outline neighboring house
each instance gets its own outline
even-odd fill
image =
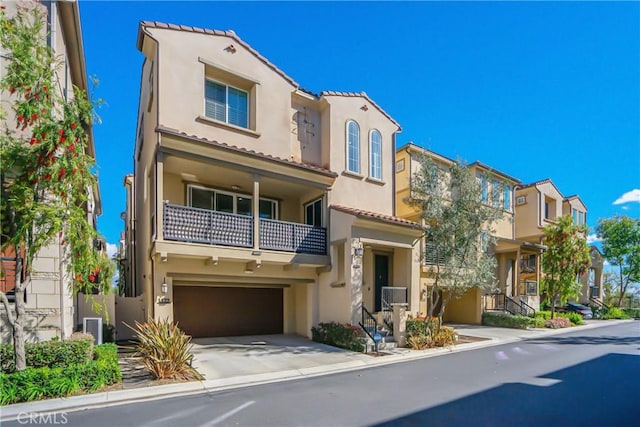
[[[135,274],[135,268],[136,264],[135,257],[136,253],[135,248],[136,235],[135,234],[135,196],[133,187],[134,179],[134,174],[129,174],[125,176],[123,184],[126,190],[126,198],[125,211],[121,213],[121,218],[124,222],[125,230],[121,235],[120,244],[118,251],[118,261],[120,264],[120,279],[119,288],[121,296],[132,297],[142,294],[136,287]]]
[[[488,249],[496,255],[497,266],[498,292],[487,296],[480,288],[473,288],[460,298],[452,300],[445,309],[444,318],[448,322],[471,323],[480,324],[483,309],[505,309],[505,297],[514,298],[519,309],[521,297],[528,293],[537,296],[537,287],[527,289],[526,283],[521,282],[522,275],[518,260],[531,254],[536,255],[540,253],[541,246],[515,239],[515,228],[513,198],[514,187],[518,184],[519,180],[477,161],[467,166],[477,178],[481,186],[481,196],[484,202],[502,211],[502,216],[492,227],[494,231],[495,245]],[[420,156],[427,155],[440,168],[446,171],[456,161],[424,148],[410,143],[396,150],[396,193],[397,215],[415,221],[420,221],[420,212],[410,205],[411,191],[411,180],[420,167]],[[431,247],[427,240],[422,246],[423,250],[421,274],[421,288],[423,292],[434,282],[434,266],[438,260],[432,254]],[[420,306],[420,313],[427,313],[427,301],[423,299]]]
[[[230,31],[221,31],[149,22],[140,23],[137,46],[143,56],[137,136],[134,155],[134,179],[125,185],[134,195],[133,212],[125,215],[128,228],[135,224],[135,233],[126,230],[127,263],[135,256],[133,296],[143,295],[145,317],[171,319],[193,337],[279,333],[295,333],[309,337],[312,326],[329,321],[359,323],[365,306],[370,312],[383,310],[383,293],[389,296],[389,287],[397,287],[393,302],[406,302],[410,311],[416,311],[419,298],[419,247],[415,242],[420,233],[417,224],[394,216],[394,147],[399,125],[364,93],[324,92],[313,95]]]
[[[590,246],[590,253],[591,265],[588,271],[584,274],[580,276],[580,282],[582,286],[581,294],[577,301],[582,304],[591,305],[595,304],[598,305],[602,304],[604,296],[602,284],[603,284],[604,264],[604,256],[596,246]]]
[[[30,280],[25,293],[27,316],[25,327],[26,336],[29,341],[46,340],[54,337],[67,338],[82,321],[78,309],[79,297],[72,294],[72,278],[67,271],[60,239],[56,237],[50,245],[43,248],[33,262]],[[40,7],[46,7],[49,32],[46,38],[61,64],[56,73],[58,80],[56,87],[66,97],[73,97],[73,85],[87,91],[88,87],[78,3],[74,1],[42,1]],[[15,248],[6,248],[2,254],[2,265],[3,277],[0,281],[0,287],[6,292],[14,289],[16,277]],[[87,213],[90,224],[96,226],[97,216],[101,214],[100,195],[97,186],[90,191]],[[10,105],[13,99],[5,92],[1,92],[0,100],[7,115],[6,119],[8,123],[15,122]],[[0,322],[2,342],[8,342],[11,338],[11,329],[4,320]],[[95,148],[92,134],[90,130],[87,148],[89,155],[95,158]],[[3,2],[7,14],[13,14],[19,2]],[[0,69],[4,69],[7,58],[0,54]],[[95,241],[96,245],[102,248],[105,242]],[[26,272],[19,272],[23,278]]]
[[[544,237],[543,230],[545,226],[555,223],[559,217],[570,214],[577,225],[585,225],[587,209],[581,199],[576,195],[565,198],[555,185],[550,179],[546,179],[517,187],[515,195],[515,203],[516,217],[515,226],[516,238],[533,244],[542,244]],[[525,290],[533,285],[534,275],[527,270],[534,270],[535,263],[536,281],[536,288],[542,274],[539,256],[529,258],[521,258],[521,283],[525,282]],[[537,301],[527,301],[537,309],[539,305],[539,297]],[[583,291],[583,295],[588,295],[588,292]],[[602,271],[600,267],[600,277]]]

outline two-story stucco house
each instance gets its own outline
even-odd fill
[[[480,324],[483,309],[504,309],[506,301],[513,300],[512,306],[520,310],[521,298],[527,293],[521,282],[521,272],[518,260],[531,254],[537,257],[542,247],[515,238],[515,227],[513,199],[514,189],[520,180],[477,161],[468,165],[471,172],[476,176],[481,187],[481,195],[483,202],[500,210],[502,215],[492,226],[495,243],[489,250],[495,255],[497,264],[496,277],[498,281],[498,293],[489,294],[478,288],[473,288],[460,298],[451,300],[444,314],[444,319],[450,322]],[[420,222],[420,212],[410,205],[411,189],[411,179],[420,169],[420,156],[426,155],[440,168],[446,171],[456,161],[447,157],[411,143],[397,149],[396,158],[396,201],[398,208],[398,215],[416,222]],[[427,289],[434,281],[434,264],[438,262],[437,257],[431,256],[429,241],[422,245],[423,251],[421,273],[421,290]],[[427,302],[423,300],[420,306],[422,314],[427,312]],[[537,296],[537,287],[529,289],[529,294]],[[533,270],[535,278],[538,270]]]
[[[25,297],[26,307],[25,335],[28,341],[46,340],[56,337],[64,339],[69,336],[82,321],[78,304],[82,305],[81,298],[72,294],[72,278],[67,271],[65,250],[61,238],[57,237],[43,248],[33,262]],[[60,91],[66,99],[74,96],[73,85],[87,92],[88,85],[78,4],[74,1],[43,1],[30,4],[21,4],[17,2],[2,2],[4,12],[11,16],[15,13],[17,7],[40,7],[46,10],[48,34],[43,34],[59,61],[59,67],[56,71],[57,83],[53,89]],[[10,299],[17,280],[21,280],[27,274],[26,270],[16,272],[16,257],[24,256],[24,251],[17,251],[12,247],[5,247],[0,254],[1,271],[0,278],[0,290],[9,294]],[[97,187],[89,190],[89,202],[87,206],[87,218],[94,227],[101,212],[100,192]],[[0,102],[7,116],[2,119],[9,123],[16,123],[10,106],[14,99],[6,92],[0,92]],[[2,321],[0,327],[2,343],[11,340],[11,330],[6,322]],[[88,155],[95,157],[95,148],[92,134],[90,129],[87,145]],[[0,71],[5,69],[7,59],[4,52],[0,52]],[[3,308],[0,312],[4,318],[5,314]],[[101,241],[96,245],[104,245]],[[8,127],[13,131],[13,126]]]
[[[364,93],[324,92],[317,95],[301,88],[298,83],[230,31],[221,31],[151,22],[140,23],[137,46],[144,56],[134,160],[134,176],[125,182],[135,201],[127,204],[136,211],[125,215],[127,224],[135,224],[135,232],[124,232],[135,244],[126,241],[127,259],[135,258],[133,294],[143,295],[146,317],[171,319],[193,337],[287,333],[309,336],[311,327],[325,321],[359,323],[365,306],[370,313],[383,310],[382,289],[400,288],[409,310],[416,310],[419,298],[419,230],[417,224],[394,216],[394,152],[398,123]]]

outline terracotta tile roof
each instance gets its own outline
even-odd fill
[[[293,161],[285,159],[249,149],[204,138],[193,135],[160,125],[154,131],[169,135],[181,137],[211,145],[232,151],[251,155],[252,156],[277,162],[296,167],[320,173],[327,176],[334,177],[338,177],[337,173],[315,165]]]
[[[421,228],[420,224],[399,217],[377,213],[372,212],[350,207],[343,206],[339,205],[330,205],[329,208],[338,211],[352,215],[362,218],[376,220],[393,224],[397,225],[408,226],[414,228]]]
[[[322,91],[319,96],[332,96],[355,97],[360,97],[365,99],[377,109],[401,130],[401,125],[396,121],[374,101],[364,92],[352,92],[330,91]]]
[[[141,50],[141,34],[145,28],[156,28],[190,32],[229,37],[230,38],[243,47],[290,83],[296,87],[299,87],[298,83],[266,58],[237,36],[234,31],[228,30],[228,31],[205,29],[197,27],[183,25],[169,24],[160,22],[148,21],[141,21],[139,25],[138,44],[138,49]]]
[[[476,166],[481,168],[485,170],[490,173],[500,176],[509,180],[516,184],[521,183],[520,179],[514,177],[500,171],[477,160],[472,163],[468,166]]]
[[[516,190],[523,189],[539,185],[541,184],[550,183],[561,196],[564,200],[564,197],[562,193],[557,187],[551,180],[550,178],[547,178],[542,180],[536,181],[528,184],[522,185],[522,184],[516,186]]]

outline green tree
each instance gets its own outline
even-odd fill
[[[578,276],[586,272],[590,266],[589,248],[586,242],[585,235],[587,231],[585,225],[575,225],[570,215],[560,217],[557,223],[548,225],[543,229],[544,237],[543,244],[549,247],[542,257],[542,268],[544,274],[541,281],[541,288],[546,301],[551,305],[552,319],[555,315],[556,304],[564,304],[571,297],[577,297],[581,291],[581,285],[578,280]]]
[[[423,155],[420,160],[421,167],[412,178],[410,204],[421,212],[421,219],[426,228],[424,257],[433,266],[434,284],[427,289],[428,310],[427,319],[438,317],[440,326],[447,304],[454,298],[459,298],[475,286],[490,291],[497,286],[495,257],[489,253],[490,245],[494,244],[493,227],[496,221],[502,217],[502,211],[482,201],[482,190],[477,178],[463,162],[455,162],[447,169],[439,168],[428,155]]]
[[[630,284],[640,282],[640,219],[635,219],[624,216],[613,216],[615,217],[604,219],[600,219],[596,230],[598,237],[602,239],[602,251],[605,258],[612,266],[618,267],[618,298],[617,305],[620,306]]]
[[[34,3],[18,6],[15,15],[9,17],[4,8],[0,11],[0,43],[5,53],[5,71],[0,82],[0,89],[9,96],[12,114],[2,111],[2,131],[0,138],[1,187],[0,210],[4,249],[14,247],[17,254],[24,253],[24,257],[18,257],[17,271],[26,270],[26,276],[16,275],[14,308],[4,293],[0,292],[0,296],[12,331],[16,370],[25,369],[24,325],[26,313],[24,298],[25,289],[30,281],[32,262],[42,248],[57,242],[64,250],[64,261],[72,278],[72,289],[90,294],[97,289],[108,292],[112,278],[112,265],[105,255],[95,249],[96,231],[88,220],[86,209],[89,202],[89,194],[97,184],[92,171],[93,159],[87,152],[88,137],[93,117],[93,106],[84,92],[77,87],[67,100],[57,85],[56,73],[64,73],[63,68],[46,42],[46,13],[41,5]]]

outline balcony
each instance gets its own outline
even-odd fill
[[[163,218],[163,236],[165,240],[237,247],[253,248],[254,224],[254,219],[250,216],[228,213],[165,203]],[[259,249],[317,255],[326,255],[327,239],[326,228],[303,224],[260,218],[259,223]]]

